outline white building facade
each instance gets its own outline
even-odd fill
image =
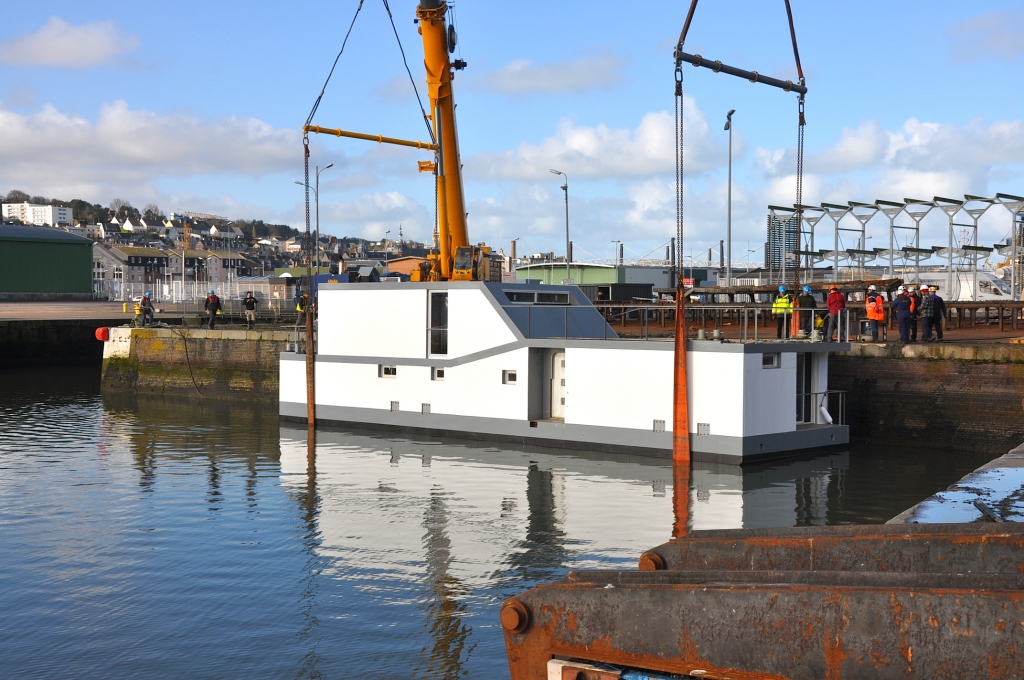
[[[18,220],[22,223],[38,226],[67,226],[72,224],[73,220],[72,209],[67,207],[46,205],[39,205],[26,203],[6,203],[2,205],[2,217],[6,220]]]

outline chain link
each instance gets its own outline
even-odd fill
[[[676,227],[676,249],[677,285],[681,287],[684,270],[683,266],[684,200],[684,115],[683,76],[681,64],[677,64],[675,74],[675,111],[676,123],[675,127],[676,145],[676,210],[677,214]]]

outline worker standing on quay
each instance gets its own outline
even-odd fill
[[[810,286],[803,286],[802,293],[797,299],[800,316],[800,329],[806,333],[809,338],[813,330],[814,310],[816,307],[816,300],[811,291]]]
[[[248,291],[244,300],[243,305],[245,312],[246,321],[248,329],[255,329],[256,321],[256,308],[259,301],[254,297],[252,292]]]
[[[883,296],[878,292],[875,285],[869,285],[866,293],[865,302],[866,313],[872,338],[872,342],[878,342],[878,334],[879,322],[885,323],[885,302]]]
[[[788,321],[793,311],[793,300],[785,286],[779,286],[778,290],[779,292],[772,306],[772,312],[777,321],[777,338],[782,339],[787,338],[789,334]]]
[[[208,315],[208,328],[213,331],[217,314],[221,312],[221,302],[213,289],[210,289],[205,301],[204,309]]]
[[[305,325],[305,317],[309,303],[309,295],[306,293],[302,293],[297,300],[296,309],[298,313],[297,317],[296,326],[297,328]]]
[[[825,340],[831,343],[834,330],[836,334],[836,340],[840,342],[844,341],[843,332],[841,325],[841,318],[842,312],[846,307],[846,299],[845,294],[841,293],[836,285],[832,285],[829,290],[829,293],[826,301],[829,313],[829,317]]]
[[[911,301],[910,337],[910,342],[917,342],[918,328],[918,321],[920,314],[921,298],[914,286],[911,286],[907,293]]]
[[[931,342],[933,338],[932,329],[934,321],[934,302],[927,285],[921,285],[919,298],[920,303],[917,309],[921,322],[921,342]]]
[[[935,334],[933,341],[942,341],[946,308],[944,300],[938,294],[938,290],[937,286],[931,286],[929,290],[933,306],[932,311],[933,327]]]
[[[144,327],[153,322],[155,316],[151,298],[152,298],[152,293],[147,291],[140,301],[139,303],[142,319],[142,326]]]
[[[890,305],[892,310],[896,313],[901,342],[906,343],[910,342],[910,329],[912,314],[912,306],[913,302],[912,298],[908,296],[907,290],[904,286],[900,286],[897,290],[897,294]]]

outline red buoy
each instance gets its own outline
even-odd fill
[[[104,342],[108,341],[110,337],[110,329],[107,327],[98,327],[95,332],[95,336],[98,341]]]

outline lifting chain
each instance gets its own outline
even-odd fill
[[[675,256],[678,292],[680,296],[683,288],[683,276],[684,272],[683,263],[684,205],[684,116],[683,75],[681,62],[677,60],[675,72],[675,129],[676,145],[675,149],[676,163],[676,209],[677,213],[676,226],[676,251]]]

